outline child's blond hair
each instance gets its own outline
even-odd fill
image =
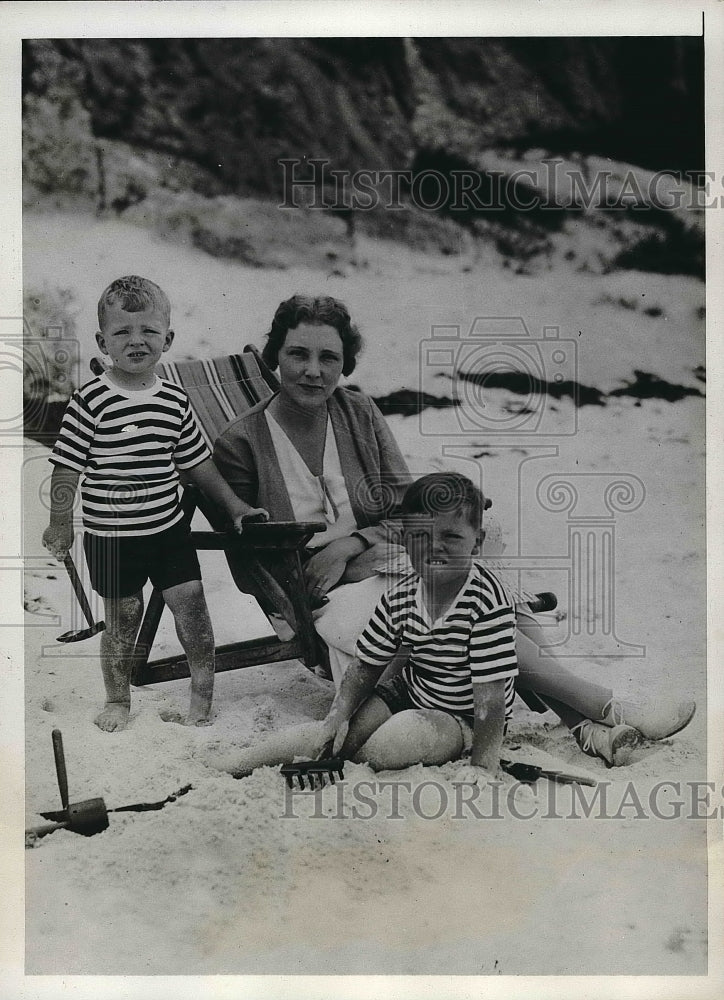
[[[98,303],[98,319],[99,325],[102,331],[106,319],[108,307],[118,303],[126,312],[139,312],[150,307],[159,311],[163,316],[167,324],[170,324],[170,302],[167,296],[160,287],[148,279],[135,275],[129,275],[114,280],[103,292]]]

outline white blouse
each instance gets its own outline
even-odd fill
[[[308,548],[320,548],[337,538],[348,537],[357,527],[341,466],[331,421],[327,420],[322,476],[314,476],[284,430],[267,408],[264,412],[296,521],[320,521],[327,524],[326,530],[314,535],[308,544]]]

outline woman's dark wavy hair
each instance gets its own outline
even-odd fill
[[[362,347],[362,338],[357,328],[352,322],[347,308],[341,301],[329,296],[315,297],[297,294],[279,304],[261,356],[272,370],[277,369],[279,352],[289,331],[296,328],[300,323],[332,326],[338,333],[343,345],[343,375],[347,376],[353,372],[356,365],[356,359]]]
[[[432,515],[442,513],[464,511],[468,521],[476,531],[481,528],[484,510],[491,504],[469,478],[457,473],[445,472],[428,474],[412,483],[407,489],[400,504],[399,511],[404,520],[404,515],[423,514]]]

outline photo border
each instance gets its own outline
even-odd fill
[[[20,46],[23,37],[239,37],[524,35],[576,36],[700,34],[704,24],[706,48],[707,168],[721,171],[724,164],[724,91],[720,56],[724,34],[724,5],[709,0],[701,3],[630,0],[626,3],[560,2],[423,2],[364,2],[353,5],[337,0],[250,0],[235,3],[201,2],[141,2],[77,3],[3,3],[1,124],[3,137],[3,177],[7,179],[0,223],[0,248],[4,265],[0,279],[0,316],[21,317]],[[5,889],[0,931],[1,995],[11,998],[78,997],[137,998],[210,996],[217,1000],[239,997],[383,997],[488,998],[639,997],[646,999],[720,997],[724,980],[724,863],[721,822],[709,822],[710,975],[698,977],[576,977],[238,976],[126,977],[24,976],[22,819],[24,814],[22,633],[18,629],[11,645],[2,648],[5,704],[0,731],[3,808],[0,856]],[[707,213],[707,355],[708,675],[708,778],[721,784],[723,769],[724,702],[720,664],[724,662],[723,540],[722,399],[721,383],[724,366],[722,291],[722,248],[722,207]],[[19,551],[19,477],[23,450],[6,449],[1,480],[3,517],[0,521],[1,552]],[[0,372],[0,398],[3,412],[20,412],[20,382],[9,372]],[[1,573],[0,602],[14,604],[18,601],[16,574]],[[0,568],[13,560],[0,558]]]

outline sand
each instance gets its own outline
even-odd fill
[[[324,716],[333,691],[297,662],[250,668],[217,677],[213,726],[194,730],[161,721],[159,712],[185,706],[186,681],[135,689],[130,726],[123,733],[103,734],[91,722],[102,698],[97,639],[59,648],[54,636],[78,623],[62,571],[39,545],[47,513],[39,499],[48,483],[47,450],[29,441],[25,450],[23,520],[26,573],[26,824],[40,823],[40,811],[59,807],[49,733],[63,730],[72,802],[102,795],[109,807],[162,799],[190,784],[193,789],[158,812],[111,814],[109,829],[90,839],[60,830],[25,853],[27,973],[40,975],[425,974],[466,975],[704,975],[707,968],[707,823],[692,800],[691,783],[706,781],[704,398],[692,397],[677,403],[623,398],[576,411],[567,399],[546,415],[549,436],[503,441],[480,428],[461,434],[451,409],[388,419],[414,474],[445,467],[480,471],[505,531],[508,551],[539,559],[526,582],[558,593],[562,610],[567,608],[568,533],[575,514],[544,509],[535,490],[546,477],[579,475],[581,503],[592,485],[622,479],[641,494],[637,509],[603,512],[614,546],[615,638],[604,633],[602,619],[550,618],[551,636],[583,629],[569,665],[633,698],[695,697],[700,710],[684,733],[642,749],[629,767],[612,770],[582,754],[554,715],[535,716],[518,701],[505,746],[510,756],[575,770],[601,781],[609,801],[586,818],[576,791],[544,781],[497,810],[483,793],[480,818],[456,799],[456,764],[378,775],[361,765],[347,766],[343,788],[291,798],[275,769],[262,769],[240,782],[203,764],[207,747],[234,748],[278,727]],[[94,303],[99,290],[120,273],[145,273],[166,288],[174,305],[175,357],[228,353],[250,341],[260,344],[276,304],[294,291],[324,291],[344,299],[367,338],[367,350],[352,381],[375,396],[404,387],[449,395],[451,385],[418,360],[432,324],[469,326],[475,315],[523,317],[534,338],[548,325],[577,345],[579,381],[609,393],[642,369],[677,384],[701,387],[692,370],[704,363],[703,286],[693,279],[636,273],[578,274],[560,265],[527,277],[488,265],[465,273],[456,261],[362,240],[359,251],[368,266],[349,269],[346,277],[297,268],[281,272],[252,270],[161,242],[135,227],[60,214],[25,217],[25,285],[72,288],[76,296],[84,366],[93,351]],[[235,591],[222,558],[212,553],[203,557],[204,580],[218,642],[270,631],[254,605]],[[503,390],[489,393],[490,414],[502,414],[521,399]],[[659,307],[658,317],[618,304],[623,297]],[[165,621],[157,653],[176,649],[172,627]],[[365,783],[394,781],[400,804],[391,805],[392,790]]]

